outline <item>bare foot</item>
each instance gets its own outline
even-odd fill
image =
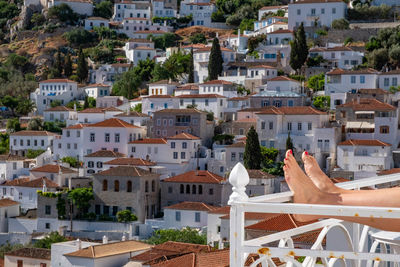
[[[289,149],[286,153],[286,157],[284,161],[285,165],[283,169],[284,171],[286,181],[290,189],[294,194],[293,201],[294,203],[321,204],[326,204],[328,203],[323,203],[324,193],[307,177],[298,164],[292,153]],[[320,218],[319,216],[309,215],[293,215],[296,220],[301,221],[307,221],[314,220]]]
[[[304,163],[304,170],[308,177],[310,177],[313,182],[321,191],[325,192],[334,193],[338,193],[344,191],[344,190],[334,185],[334,184],[330,178],[321,170],[316,160],[313,156],[309,155],[307,151],[304,151],[302,155],[302,159]]]

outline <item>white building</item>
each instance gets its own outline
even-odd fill
[[[121,21],[126,18],[151,18],[151,5],[149,2],[145,1],[139,1],[121,0],[123,1],[118,1],[114,2],[114,7],[113,18],[111,18],[115,21]]]
[[[337,151],[337,164],[342,170],[354,172],[354,179],[376,176],[381,171],[391,169],[393,166],[391,149],[391,145],[378,140],[358,140],[350,139],[338,144]]]
[[[238,96],[237,95],[237,89],[234,83],[228,81],[222,80],[211,80],[213,81],[209,81],[199,84],[199,93],[200,95],[205,94],[209,95],[210,94],[217,94],[226,97],[230,98]]]
[[[313,27],[314,25],[321,26],[325,26],[330,27],[333,21],[339,19],[345,18],[346,13],[347,9],[347,4],[340,0],[297,0],[299,1],[292,2],[288,4],[288,25],[290,30],[292,30],[296,27],[300,26],[301,22],[306,27]]]
[[[30,209],[37,209],[37,191],[45,188],[49,192],[55,192],[59,185],[45,177],[37,178],[31,180],[28,176],[28,178],[19,178],[11,181],[7,181],[1,184],[0,183],[0,188],[1,198],[7,198],[19,202],[22,211],[25,212]]]
[[[3,198],[5,199],[0,199],[0,230],[3,234],[8,232],[8,218],[13,217],[15,217],[20,215],[20,203],[7,198]]]
[[[286,11],[284,12],[286,13],[285,15],[287,18],[287,14],[288,6],[286,5],[283,5],[279,6],[265,6],[260,9],[259,8],[258,15],[258,20],[261,21],[264,15],[275,14],[280,10]]]
[[[23,266],[27,267],[44,266],[50,266],[50,258],[51,254],[49,249],[28,247],[24,247],[19,249],[18,249],[5,253],[4,258],[4,266],[11,267],[18,267]]]
[[[91,16],[92,16],[93,12],[93,5],[92,1],[88,0],[47,0],[47,8],[48,8],[62,4],[66,4],[76,13],[80,15]]]
[[[51,244],[51,265],[49,266],[68,266],[68,264],[70,264],[64,254],[73,252],[95,245],[99,245],[99,243],[95,242],[88,242],[77,239],[77,240],[63,242],[55,243]]]
[[[138,112],[134,111],[126,111],[128,112],[121,113],[114,116],[114,117],[122,120],[130,124],[143,127],[148,125],[151,119],[151,117],[150,116],[143,113]]]
[[[255,21],[254,24],[254,31],[259,32],[265,32],[265,28],[276,23],[283,23],[287,24],[287,19],[286,17],[272,16],[270,17],[264,18],[260,18],[259,21]]]
[[[177,87],[179,84],[179,83],[171,81],[172,80],[161,80],[156,82],[150,83],[148,84],[149,88],[148,93],[149,96],[154,95],[173,95],[174,91]]]
[[[29,170],[32,160],[28,159],[24,157],[9,154],[7,155],[0,155],[0,181],[17,179],[17,177],[30,175],[29,174]]]
[[[127,143],[131,141],[145,137],[145,129],[128,123],[122,120],[115,118],[111,118],[103,121],[92,124],[85,125],[81,124],[74,125],[63,129],[62,136],[54,142],[54,158],[57,159],[69,156],[75,157],[82,160],[84,156],[100,150],[111,150],[115,152],[119,152],[128,155],[128,150]]]
[[[158,23],[154,23],[150,18],[139,18],[133,17],[135,18],[127,18],[123,19],[118,29],[117,28],[118,33],[122,33],[127,35],[130,38],[134,38],[136,32],[141,31],[161,31],[170,32],[174,29],[170,26],[165,25],[167,24],[162,25]]]
[[[101,17],[90,17],[86,19],[85,20],[85,24],[84,28],[89,31],[94,29],[94,27],[104,27],[109,28],[109,20]]]
[[[267,45],[289,45],[290,41],[294,40],[293,39],[293,31],[286,29],[282,29],[271,32],[267,35]]]
[[[137,39],[148,39],[150,36],[159,37],[169,32],[162,30],[144,30],[142,31],[137,31],[132,33],[132,38]]]
[[[195,82],[202,83],[208,76],[208,66],[209,58],[211,50],[211,47],[207,47],[203,48],[200,48],[193,52],[194,68],[194,74]],[[227,48],[221,47],[222,57],[223,55],[224,66],[225,66],[230,62],[236,61],[235,60],[235,51],[232,50]]]
[[[286,92],[303,93],[302,85],[299,81],[292,79],[286,76],[277,76],[267,81],[267,91]]]
[[[68,187],[72,184],[70,180],[78,175],[78,172],[74,170],[58,164],[48,164],[30,170],[30,179],[33,180],[45,177],[56,184],[61,187]]]
[[[193,84],[188,83],[177,87],[174,92],[175,97],[176,96],[185,95],[195,95],[199,93],[199,88],[198,84],[193,83]]]
[[[261,59],[265,62],[272,62],[278,64],[280,64],[284,68],[289,66],[290,60],[290,53],[291,49],[290,45],[282,45],[284,44],[276,45],[267,45],[261,44],[255,49],[258,53],[260,59]]]
[[[128,99],[123,96],[112,96],[108,95],[106,96],[98,97],[96,100],[96,107],[99,108],[105,109],[105,112],[110,111],[111,111],[111,108],[114,108],[114,111],[116,107],[121,108],[127,104],[129,103]]]
[[[117,63],[115,64],[106,64],[102,65],[96,69],[90,70],[89,71],[89,77],[90,83],[97,84],[109,84],[111,85],[115,80],[117,76],[121,75],[128,70],[131,65],[126,63]]]
[[[46,80],[39,83],[39,87],[33,92],[30,95],[31,100],[36,104],[36,110],[37,114],[41,115],[45,109],[49,108],[51,103],[56,100],[61,102],[63,106],[71,101],[80,99],[84,96],[84,91],[77,87],[77,82],[71,80],[65,79],[52,79],[50,80]]]
[[[391,71],[385,72],[381,72],[379,76],[379,88],[386,90],[389,90],[392,86],[396,88],[400,85],[400,70],[393,70]]]
[[[196,1],[192,0],[185,0],[180,2],[180,15],[183,16],[187,16],[191,14],[192,14],[193,18],[192,23],[191,21],[191,26],[197,26],[212,27],[211,15],[216,9],[215,5],[209,1],[205,0]]]
[[[177,15],[177,10],[176,10],[171,7],[165,6],[164,0],[154,0],[152,3],[153,11],[152,9],[153,15],[152,13],[153,17],[176,17]]]
[[[127,155],[117,152],[116,152],[109,150],[100,150],[84,156],[84,171],[85,175],[90,175],[105,170],[104,163],[112,160],[116,158],[126,157],[125,156]]]
[[[146,97],[142,97],[142,112],[147,115],[152,116],[153,113],[160,110],[167,109],[175,109],[179,108],[179,99],[170,95],[154,95]]]
[[[309,50],[309,58],[320,56],[328,62],[322,63],[321,66],[325,66],[330,69],[333,68],[338,68],[348,70],[352,69],[358,65],[362,64],[362,60],[364,56],[364,53],[356,51],[349,47],[343,46],[338,46],[334,47],[316,47]]]
[[[111,107],[103,108],[88,108],[78,112],[77,117],[77,119],[73,121],[73,120],[68,121],[68,126],[73,125],[80,123],[88,124],[89,123],[95,123],[103,121],[114,117],[114,116],[119,114],[123,112],[123,110],[121,110],[112,106]]]
[[[124,47],[126,58],[135,65],[137,65],[140,60],[153,59],[156,55],[156,51],[154,47],[154,43],[153,42],[149,42],[139,41],[142,39],[138,38],[127,42]]]
[[[218,120],[224,120],[224,113],[227,106],[227,98],[221,95],[212,93],[214,94],[185,95],[176,96],[179,100],[179,104],[180,108],[186,109],[188,105],[193,105],[198,109],[203,111],[212,112],[215,118],[218,118]]]
[[[336,146],[339,136],[336,128],[329,128],[329,118],[327,113],[319,111],[311,107],[299,106],[301,107],[282,107],[278,108],[274,107],[265,108],[262,112],[256,113],[257,121],[257,125],[256,129],[259,136],[260,144],[263,146],[276,148],[281,151],[286,151],[286,140],[289,134],[292,140],[295,150],[299,152],[307,151],[315,155],[316,159],[323,168],[331,166],[327,162],[327,158],[334,159],[336,151]]]
[[[64,106],[57,106],[45,110],[43,113],[44,119],[44,121],[53,122],[59,121],[60,122],[65,122],[68,120],[76,120],[77,118],[77,111]]]
[[[220,248],[224,247],[220,245],[222,245],[223,237],[221,237],[221,217],[229,214],[230,210],[230,206],[223,206],[225,207],[220,207],[211,211],[208,212],[207,221],[207,243],[210,244],[215,247],[218,243],[219,247]]]
[[[164,217],[165,227],[168,229],[179,229],[187,227],[200,229],[207,226],[207,222],[208,212],[212,211],[217,208],[201,202],[182,202],[164,208]]]
[[[98,97],[109,96],[111,92],[111,87],[110,85],[102,84],[90,84],[84,88],[84,90],[87,96],[90,97],[97,99]]]
[[[52,132],[44,131],[34,131],[22,130],[24,131],[15,132],[10,134],[10,153],[14,155],[18,155],[25,156],[28,150],[42,150],[46,151],[48,149],[52,149],[54,140],[60,136]]]

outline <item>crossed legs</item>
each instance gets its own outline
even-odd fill
[[[342,189],[334,185],[330,178],[325,175],[319,167],[315,159],[306,153],[303,153],[302,157],[304,164],[305,174],[297,163],[290,150],[286,154],[284,170],[286,180],[290,189],[294,194],[294,202],[299,203],[341,205],[370,206],[383,207],[400,207],[400,188],[393,188],[373,190],[348,190]],[[362,224],[388,231],[400,231],[400,219],[367,218],[359,217],[333,217],[335,218]],[[309,215],[295,215],[296,220],[305,221],[323,218],[323,216]]]

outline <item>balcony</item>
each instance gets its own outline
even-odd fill
[[[375,207],[298,204],[291,203],[293,194],[288,192],[267,195],[249,198],[246,194],[246,186],[249,182],[249,176],[242,164],[238,163],[231,172],[229,180],[234,188],[228,203],[231,207],[230,216],[230,267],[244,267],[248,255],[257,255],[249,266],[253,267],[260,266],[278,266],[274,263],[277,258],[287,266],[353,266],[357,267],[366,266],[383,266],[379,263],[392,262],[396,267],[400,259],[399,253],[400,233],[382,231],[355,223],[350,223],[335,219],[326,219],[288,230],[256,238],[245,240],[244,217],[244,212],[256,212],[289,214],[293,213],[315,215],[361,217],[400,218],[400,208]],[[400,175],[393,174],[337,184],[343,189],[358,189],[396,181],[400,180]],[[295,236],[316,230],[321,230],[315,242],[310,249],[294,247],[293,240]],[[332,231],[335,236],[334,243],[339,250],[324,249],[323,241]],[[304,262],[298,261],[298,256],[304,256]],[[336,238],[341,231],[343,238]],[[368,247],[369,238],[374,242]],[[350,225],[349,231],[345,225]]]

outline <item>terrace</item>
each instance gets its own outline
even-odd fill
[[[353,216],[375,218],[400,218],[400,208],[369,207],[363,206],[344,206],[297,204],[291,203],[293,194],[289,192],[279,193],[249,198],[246,194],[246,186],[249,182],[249,176],[242,164],[238,163],[231,172],[229,180],[233,187],[233,191],[227,204],[231,205],[230,218],[230,267],[243,267],[249,254],[258,254],[258,259],[248,266],[254,267],[259,266],[276,266],[277,258],[287,266],[352,266],[356,267],[369,266],[399,266],[400,258],[400,233],[382,231],[366,226],[335,219],[326,219],[288,230],[251,239],[245,241],[244,212],[255,212],[320,215],[333,216]],[[393,174],[336,184],[342,188],[359,190],[364,187],[374,187],[381,184],[396,184],[400,179],[400,174]],[[295,247],[293,237],[316,230],[321,230],[314,244],[309,249]],[[298,260],[298,256],[305,256],[301,264]],[[323,242],[326,237],[326,247],[323,246]],[[393,265],[384,265],[389,261]]]

